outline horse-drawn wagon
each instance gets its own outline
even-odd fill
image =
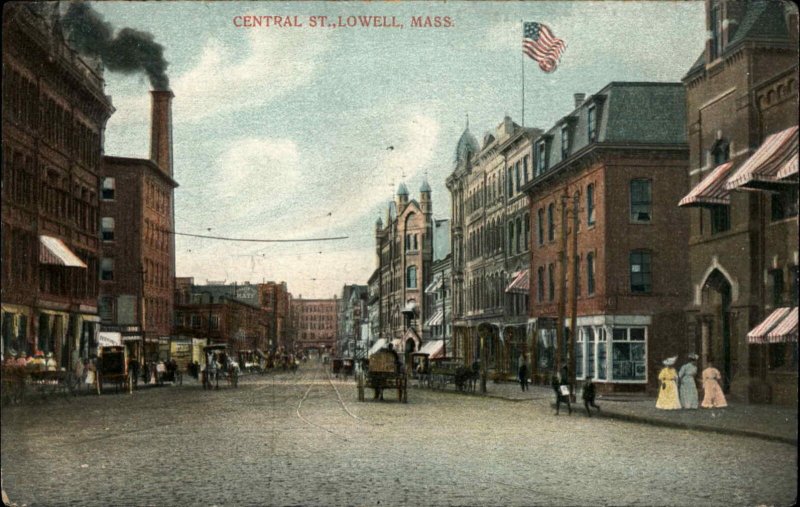
[[[397,354],[388,350],[379,350],[369,358],[366,371],[359,374],[357,381],[358,401],[365,401],[365,387],[374,389],[374,399],[383,399],[383,389],[397,389],[399,402],[407,403],[407,375],[399,362]]]
[[[204,357],[205,355],[207,363],[203,373],[203,389],[219,388],[219,380],[223,379],[231,386],[235,388],[238,387],[238,383],[240,371],[239,366],[233,359],[229,347],[225,344],[214,344],[203,347]]]
[[[127,349],[123,346],[118,346],[101,346],[98,350],[98,354],[97,367],[94,373],[94,382],[98,395],[102,393],[104,384],[114,384],[118,392],[121,388],[129,393],[133,391],[132,379],[128,371],[128,362]]]

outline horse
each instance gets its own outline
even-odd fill
[[[479,364],[476,360],[470,368],[463,366],[458,367],[455,372],[454,381],[457,390],[460,391],[475,392],[477,380],[480,378],[480,368]]]

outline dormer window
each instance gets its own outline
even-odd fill
[[[590,105],[587,111],[588,119],[587,117],[588,133],[588,140],[590,143],[596,141],[596,105]]]
[[[561,129],[561,157],[564,161],[569,155],[570,142],[569,129],[568,125],[564,125]]]
[[[546,147],[546,143],[544,140],[540,140],[536,145],[536,175],[538,176],[542,174],[547,170]]]

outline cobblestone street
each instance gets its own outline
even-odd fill
[[[357,403],[354,382],[332,379],[319,365],[308,363],[298,373],[245,377],[238,390],[225,386],[208,393],[192,381],[181,386],[139,390],[132,395],[116,394],[60,398],[2,410],[2,471],[5,491],[16,505],[606,505],[791,505],[796,495],[796,446],[696,431],[662,428],[576,414],[555,416],[547,399],[521,403],[483,397],[410,389],[408,405],[395,402],[396,394],[387,392],[385,402]]]

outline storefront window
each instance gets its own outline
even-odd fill
[[[607,380],[607,364],[606,360],[607,354],[607,344],[603,341],[599,341],[597,345],[597,378],[600,380]]]
[[[583,337],[583,332],[579,332],[577,339],[575,342],[576,371],[575,374],[577,378],[583,378],[584,365],[583,364],[585,353],[584,354],[585,343]]]
[[[586,354],[586,365],[585,369],[587,377],[588,376],[594,377],[595,369],[595,339],[594,328],[590,327],[584,327],[583,329],[585,337],[586,347],[585,346]]]
[[[556,337],[556,333],[554,329],[540,329],[537,342],[537,349],[538,367],[540,371],[552,371],[553,367],[554,351],[554,346]]]
[[[645,345],[645,329],[640,327],[636,328],[615,328],[613,332],[612,355],[612,376],[614,380],[646,380]]]

